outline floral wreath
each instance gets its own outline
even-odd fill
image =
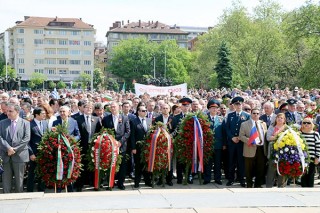
[[[38,147],[38,152],[37,156],[36,161],[38,165],[36,171],[40,178],[41,177],[46,186],[51,187],[56,187],[63,188],[70,184],[75,182],[79,176],[82,165],[79,144],[74,138],[67,134],[67,129],[61,125],[58,125],[55,131],[48,131],[44,134],[40,143]]]
[[[185,164],[186,164],[186,168],[184,184],[187,184],[187,175],[190,169],[192,169],[192,172],[200,171],[199,174],[200,178],[199,179],[201,185],[201,172],[203,172],[203,167],[205,163],[207,163],[212,156],[213,148],[213,133],[210,128],[210,124],[207,116],[201,112],[195,113],[188,113],[182,121],[179,128],[177,136],[174,141],[175,147],[175,152],[176,156],[179,156],[179,162]],[[194,151],[195,144],[194,144],[197,140],[199,141],[196,146],[198,149]],[[202,153],[200,153],[202,148]]]

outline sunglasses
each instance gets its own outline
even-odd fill
[[[141,112],[147,112],[147,110],[138,110]]]
[[[307,125],[307,124],[310,125],[312,123],[310,122],[302,122],[302,124]]]
[[[250,108],[246,108],[243,110],[247,111],[251,111],[251,109]]]
[[[251,113],[254,115],[259,115],[261,113]]]

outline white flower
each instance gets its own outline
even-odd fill
[[[291,154],[294,154],[295,152],[295,150],[291,150]]]
[[[279,155],[277,154],[274,156],[277,158],[279,158]]]
[[[280,154],[283,154],[283,150],[280,150]]]
[[[287,147],[285,147],[284,151],[287,152],[289,151],[289,148]]]

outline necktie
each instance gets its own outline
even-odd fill
[[[264,132],[259,128],[261,127],[257,121],[255,121],[255,124],[259,135],[260,143],[256,144],[259,145],[263,145],[264,143],[264,136],[260,133]]]
[[[270,116],[267,116],[267,126],[270,126]]]
[[[151,118],[152,117],[152,113],[150,111],[148,114],[148,118]]]
[[[142,124],[143,126],[145,131],[147,131],[147,127],[145,119],[142,119]]]
[[[87,130],[90,136],[91,130],[91,122],[88,115],[86,116],[87,120],[86,122],[87,124]]]
[[[295,124],[295,117],[294,113],[291,113],[292,120]]]
[[[12,140],[15,133],[16,127],[16,122],[17,121],[13,120],[12,119],[10,129],[11,135]]]
[[[118,117],[117,116],[113,116],[114,127],[116,131],[117,130],[118,124]]]
[[[40,121],[39,124],[40,128],[39,126],[41,134],[43,134],[43,130],[42,121]]]

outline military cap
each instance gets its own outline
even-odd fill
[[[287,102],[290,106],[291,105],[297,104],[297,100],[293,99],[288,99]]]
[[[208,110],[209,108],[214,106],[219,107],[220,106],[220,102],[219,101],[215,99],[211,99],[208,103],[207,106]]]
[[[189,98],[185,97],[181,99],[180,98],[179,103],[181,103],[183,105],[187,105],[192,103],[192,100]]]
[[[222,99],[226,99],[227,98],[231,99],[232,97],[230,96],[232,95],[226,94],[222,96]]]
[[[244,99],[242,97],[238,96],[234,98],[233,98],[231,102],[231,104],[239,103],[243,103],[244,101]]]

